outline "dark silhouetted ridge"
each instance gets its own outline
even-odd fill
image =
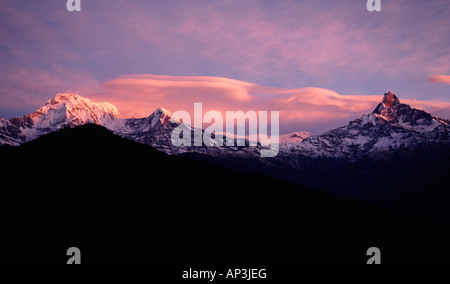
[[[243,174],[204,162],[168,156],[149,147],[114,135],[101,126],[86,125],[49,134],[20,147],[0,147],[1,159],[0,169],[3,181],[0,199],[2,234],[0,262],[53,262],[66,263],[66,250],[73,246],[81,248],[83,263],[109,262],[130,263],[136,262],[193,264],[198,263],[340,263],[351,262],[364,264],[367,260],[366,252],[369,247],[377,246],[383,251],[383,262],[438,262],[445,259],[448,249],[446,228],[408,217],[358,201],[296,185],[265,176]]]

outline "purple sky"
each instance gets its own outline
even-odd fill
[[[203,83],[183,89],[178,76],[188,76],[197,83],[196,76],[216,77],[214,88],[220,88],[226,78],[235,79],[240,92],[247,81],[254,87],[244,87],[251,97],[242,106],[243,110],[270,106],[273,102],[267,103],[268,96],[284,111],[281,101],[290,104],[295,101],[301,116],[292,117],[295,110],[291,104],[285,120],[281,112],[282,132],[301,130],[319,132],[369,110],[372,104],[363,108],[343,107],[342,100],[331,105],[350,114],[344,117],[336,112],[337,121],[330,116],[325,119],[313,121],[299,118],[307,115],[309,108],[300,108],[306,95],[317,116],[324,112],[329,113],[330,105],[325,99],[329,91],[341,96],[349,96],[358,106],[362,106],[357,96],[377,95],[380,101],[382,93],[392,90],[404,101],[433,101],[432,108],[425,103],[417,103],[417,107],[434,110],[445,117],[449,112],[435,110],[441,102],[450,102],[450,0],[382,0],[382,12],[369,13],[366,9],[366,0],[327,1],[323,0],[236,1],[216,0],[165,1],[141,0],[82,0],[82,12],[67,12],[65,0],[0,0],[0,116],[8,118],[27,114],[34,111],[57,93],[71,91],[90,98],[101,98],[116,103],[125,116],[149,115],[156,104],[173,111],[185,105],[168,105],[171,101],[162,99],[161,92],[173,93],[175,81],[177,90],[190,94],[181,99],[187,105],[193,105],[196,92],[214,108],[223,98],[222,92],[214,92],[206,99],[204,93],[211,90],[211,81],[205,90]],[[170,75],[172,85],[161,87],[161,81],[148,79],[153,75]],[[134,113],[126,110],[147,100],[149,109]],[[238,96],[231,94],[227,106],[240,107]],[[146,93],[138,88],[142,83],[131,78],[145,79]],[[323,89],[316,99],[317,90],[308,87]],[[327,106],[320,111],[317,106],[322,103]],[[281,94],[280,89],[288,92],[289,96]],[[140,90],[141,95],[135,95],[135,90]]]

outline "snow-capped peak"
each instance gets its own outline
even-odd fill
[[[121,118],[120,114],[115,106],[109,103],[94,103],[89,99],[73,94],[57,94],[55,98],[48,100],[45,106],[44,106],[34,113],[29,115],[35,128],[59,128],[63,126],[73,126],[86,124],[88,123],[101,124],[106,120],[117,118]]]
[[[165,114],[171,116],[172,114],[172,113],[165,109],[160,107],[161,108],[159,108],[153,113],[156,114],[162,114],[160,115]]]
[[[173,119],[173,117],[172,113],[167,110],[163,108],[159,108],[149,117],[150,123],[150,127],[153,128],[158,125],[163,125],[161,126],[166,127],[172,123],[176,123],[178,121]]]
[[[109,103],[97,103],[93,102],[89,99],[73,94],[57,94],[54,98],[47,101],[46,105],[33,113],[23,117],[16,117],[9,120],[9,121],[14,133],[7,136],[14,138],[14,143],[9,143],[12,145],[18,145],[36,138],[47,133],[55,131],[65,127],[70,127],[92,123],[100,125],[105,125],[121,117],[116,107]]]

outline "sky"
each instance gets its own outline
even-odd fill
[[[107,101],[116,105],[124,117],[146,117],[160,106],[171,111],[192,110],[194,102],[202,102],[204,110],[235,111],[280,111],[281,132],[309,131],[315,134],[343,125],[365,113],[371,112],[387,90],[396,93],[401,101],[426,110],[437,116],[450,119],[450,0],[381,0],[382,12],[367,12],[365,0],[326,1],[322,0],[280,0],[276,1],[262,0],[231,1],[225,0],[81,0],[82,12],[67,12],[65,0],[0,0],[0,116],[7,118],[24,115],[33,112],[58,93],[73,92],[96,101]]]

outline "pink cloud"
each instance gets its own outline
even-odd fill
[[[450,84],[450,76],[446,75],[436,75],[428,78],[430,82],[435,83],[439,83]]]
[[[223,78],[213,77],[183,77],[167,76],[145,75],[129,75],[127,76],[122,76],[116,79],[105,82],[101,85],[107,90],[107,93],[101,94],[97,94],[96,96],[110,101],[118,106],[124,116],[133,117],[140,117],[149,116],[149,112],[159,107],[171,108],[173,112],[178,109],[183,110],[190,110],[195,102],[201,102],[213,109],[232,109],[241,104],[246,105],[257,99],[248,92],[252,84],[240,81]]]
[[[159,107],[163,107],[173,112],[180,110],[185,110],[191,113],[195,102],[203,103],[203,111],[216,110],[223,114],[227,111],[250,111],[280,111],[280,118],[281,128],[283,132],[308,130],[317,133],[347,124],[351,120],[358,118],[363,114],[372,112],[382,98],[382,94],[373,96],[343,95],[331,90],[320,88],[304,88],[294,89],[267,87],[241,81],[218,77],[161,76],[153,75],[127,75],[102,83],[105,92],[94,95],[98,100],[106,100],[116,105],[124,117],[146,117]],[[414,107],[426,110],[432,113],[450,114],[450,103],[435,101],[401,100]]]

